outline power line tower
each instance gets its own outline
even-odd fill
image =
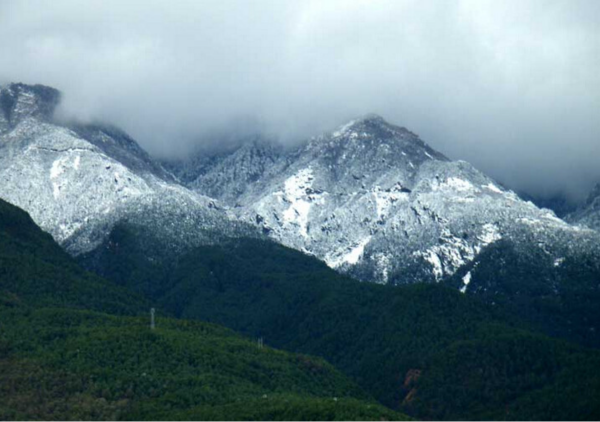
[[[264,345],[264,341],[263,337],[259,337],[258,340],[258,347],[259,349],[263,349]]]

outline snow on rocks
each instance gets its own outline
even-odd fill
[[[468,285],[470,284],[472,276],[470,271],[465,274],[462,279],[463,285],[460,289],[461,294],[462,293],[466,293]]]
[[[307,239],[308,233],[309,215],[311,208],[315,202],[320,203],[323,198],[319,195],[311,194],[310,191],[312,186],[313,176],[311,168],[307,168],[300,171],[286,180],[284,186],[284,194],[281,196],[285,202],[289,203],[289,207],[283,212],[283,217],[284,225],[290,225],[297,226],[300,234]]]
[[[356,265],[360,260],[363,256],[365,248],[370,241],[372,236],[367,236],[367,237],[350,246],[348,250],[340,256],[339,252],[336,254],[330,255],[325,257],[325,261],[330,267],[334,268],[338,268],[344,265]]]

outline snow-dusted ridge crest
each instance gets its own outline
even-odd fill
[[[0,197],[26,210],[38,225],[48,232],[71,253],[75,255],[91,251],[104,241],[115,224],[124,221],[143,226],[162,235],[173,249],[207,241],[204,231],[218,231],[231,234],[239,229],[240,224],[231,220],[216,200],[203,196],[175,183],[173,177],[154,161],[124,132],[108,125],[67,124],[53,120],[53,114],[60,97],[58,91],[38,85],[9,84],[0,90]]]
[[[597,235],[590,230],[572,226],[559,219],[550,210],[540,209],[482,173],[465,161],[453,161],[432,148],[407,129],[390,124],[378,115],[367,115],[349,122],[328,133],[312,138],[292,152],[283,152],[257,143],[243,147],[215,160],[211,165],[202,169],[202,174],[187,184],[199,193],[207,193],[218,179],[219,189],[216,198],[228,203],[240,219],[257,225],[272,238],[284,244],[320,258],[332,267],[365,280],[396,283],[442,280],[474,260],[484,248],[502,239],[520,244],[523,249],[542,247],[557,259],[597,244]]]

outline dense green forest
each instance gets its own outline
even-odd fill
[[[156,329],[150,330],[147,317],[126,317],[79,310],[42,308],[42,309],[0,307],[0,317],[3,322],[0,353],[0,419],[125,419],[129,420],[214,419],[336,419],[401,419],[400,415],[377,404],[350,380],[321,359],[279,351],[268,347],[259,348],[256,343],[213,324],[158,318]]]
[[[404,416],[380,405],[354,382],[320,358],[280,351],[267,346],[259,348],[256,341],[209,323],[173,319],[159,309],[155,329],[150,329],[148,312],[152,302],[119,286],[84,271],[21,211],[0,200],[0,420],[88,420],[92,419],[165,420],[190,419],[215,420],[287,420],[403,420]]]
[[[269,241],[240,239],[222,245],[199,247],[177,261],[149,261],[144,251],[149,243],[161,241],[127,226],[120,226],[112,233],[109,244],[82,258],[82,262],[119,284],[133,289],[157,302],[162,308],[180,318],[203,320],[221,324],[248,335],[264,337],[267,344],[291,351],[321,356],[350,376],[383,404],[423,419],[596,419],[600,416],[600,352],[530,331],[531,325],[506,312],[502,306],[491,306],[443,285],[384,286],[358,282],[340,275],[317,260]]]

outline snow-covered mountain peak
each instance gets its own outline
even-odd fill
[[[410,167],[416,168],[426,160],[448,160],[445,156],[432,148],[424,142],[415,134],[403,127],[396,126],[387,122],[380,116],[372,114],[345,123],[333,131],[313,138],[306,144],[305,151],[312,151],[314,155],[324,155],[336,159],[341,158],[343,162],[348,158],[354,161],[366,160],[373,164],[378,160],[383,163],[390,160],[396,161],[400,160]]]
[[[371,113],[351,120],[341,125],[332,132],[333,137],[338,137],[343,135],[348,132],[357,131],[362,128],[369,127],[375,128],[376,127],[383,127],[389,124],[380,116],[376,114]]]

